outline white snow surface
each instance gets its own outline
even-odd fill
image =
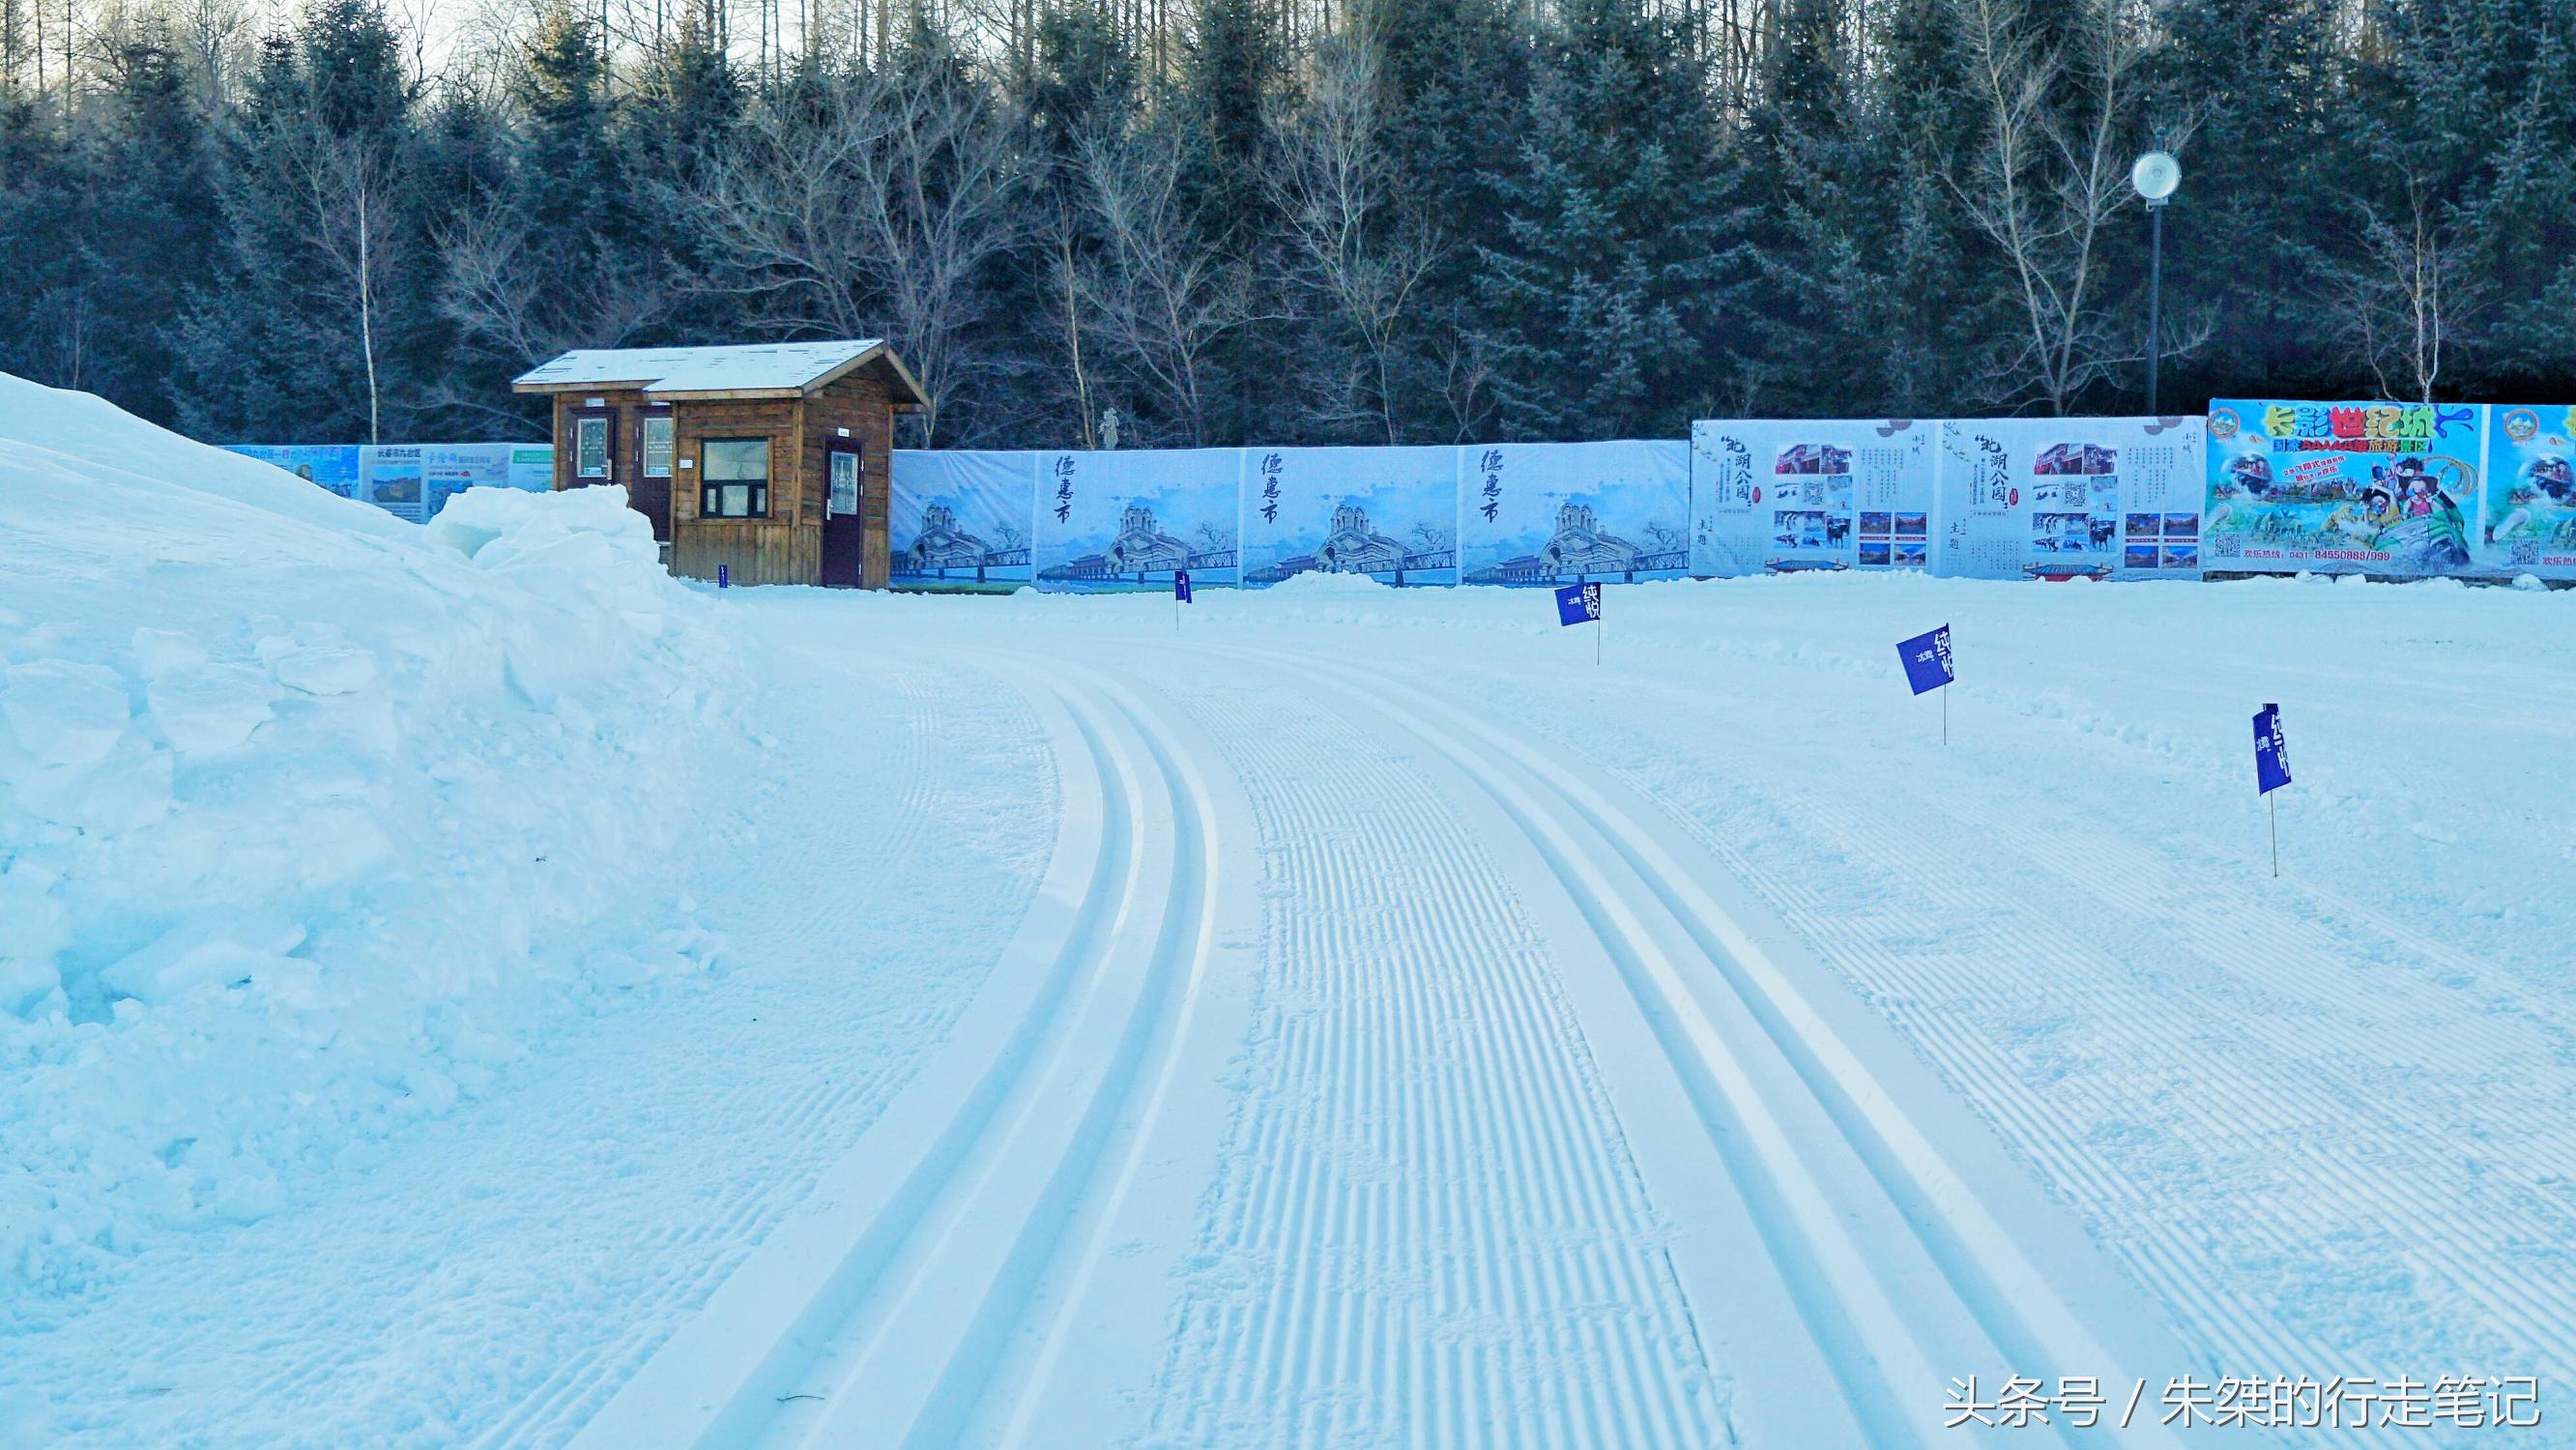
[[[21,504],[21,480],[77,493],[104,472],[0,473],[0,625],[8,653],[0,917],[29,988],[9,1017],[0,1183],[46,1216],[0,1285],[0,1445],[1936,1445],[2045,1435],[1942,1430],[1950,1379],[2092,1375],[2157,1419],[2170,1376],[2539,1376],[2544,1409],[2576,1363],[2576,994],[2571,994],[2576,594],[2312,581],[2074,586],[1823,575],[1608,588],[1603,664],[1541,591],[1387,589],[1316,580],[1251,594],[975,598],[674,589],[582,496],[468,510],[446,537],[239,527],[213,559],[169,556],[245,515],[218,498],[167,524]],[[2297,782],[2280,796],[2281,877],[2251,785],[2251,714],[2281,703]],[[1947,704],[1906,694],[1893,641],[1950,622],[1961,674]],[[2552,1443],[2543,1431],[2334,1433],[2320,1444]],[[179,710],[203,746],[164,738],[150,687],[170,677]],[[44,812],[78,807],[129,848],[111,856]]]
[[[554,385],[634,385],[648,392],[680,393],[729,389],[780,390],[806,387],[845,362],[884,346],[882,338],[849,340],[696,347],[577,350],[566,352],[517,379],[520,383]]]
[[[693,800],[693,757],[733,725],[715,708],[724,657],[701,603],[662,574],[649,531],[616,493],[467,492],[425,530],[324,492],[276,468],[165,434],[90,398],[0,377],[0,1330],[37,1323],[169,1232],[268,1216],[351,1147],[452,1109],[561,1020],[646,979],[704,969],[714,945],[652,885]]]

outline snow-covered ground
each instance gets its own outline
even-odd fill
[[[2576,595],[2312,582],[2044,586],[1822,576],[1610,588],[1604,662],[1539,592],[1403,590],[1311,578],[1256,595],[989,599],[681,589],[581,496],[496,505],[477,532],[428,533],[302,493],[100,417],[95,439],[0,458],[0,1066],[0,1445],[1939,1445],[1956,1378],[2091,1376],[2154,1422],[2172,1377],[2539,1377],[2542,1411],[2576,1364],[2576,775]],[[2281,702],[2298,782],[2281,795],[2281,878],[2251,784],[2249,716]],[[1935,700],[1905,694],[1892,641],[1947,621],[1958,646],[1946,749]],[[0,395],[0,437],[44,435],[70,402]],[[2536,1433],[2393,1431],[2388,1443],[2552,1442]],[[2352,1431],[2253,1440],[2377,1443]]]

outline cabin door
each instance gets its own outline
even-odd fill
[[[825,456],[827,505],[823,529],[820,583],[827,586],[857,587],[861,586],[865,544],[866,484],[861,447],[856,439],[834,438],[826,440]]]

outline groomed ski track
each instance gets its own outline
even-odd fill
[[[1435,688],[1304,655],[1179,643],[976,653],[972,663],[1020,689],[1041,721],[1061,779],[1060,835],[1036,904],[951,1036],[815,1193],[603,1407],[574,1443],[586,1446],[1301,1445],[1898,1445],[1945,1443],[1943,1393],[1952,1377],[2097,1375],[2113,1399],[2148,1381],[2131,1441],[2157,1443],[2155,1388],[2187,1361],[2128,1283],[1906,1048],[1650,800]]]

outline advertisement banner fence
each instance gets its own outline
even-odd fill
[[[2200,482],[2203,469],[2203,419],[2183,418],[1953,420],[1942,424],[1934,571],[1945,576],[1980,578],[2195,578],[2201,566]]]
[[[2544,579],[2576,579],[2576,407],[2542,409],[2500,405],[2489,410],[2486,480],[2480,559],[2490,569],[2514,575],[2531,574]]]
[[[2484,505],[2485,407],[2474,405],[2218,400],[2207,415],[2206,567],[2213,571],[2363,573],[2398,578],[2481,572],[2472,543]]]
[[[1568,444],[1498,444],[1460,448],[1459,566],[1465,584],[1554,585],[1594,580],[1623,582],[1683,577],[1689,570],[1690,468],[1688,444],[1670,441],[1627,440]]]
[[[1241,524],[1243,584],[1264,587],[1307,572],[1362,573],[1389,585],[1450,585],[1458,582],[1457,527],[1459,450],[1451,446],[1247,449],[1245,455]]]
[[[2207,573],[2316,571],[2576,580],[2576,408],[2220,400],[2206,417],[1695,422],[1690,441],[1034,453],[898,453],[892,495],[899,585],[950,588],[976,574],[959,542],[953,566],[936,565],[947,530],[990,550],[981,578],[1061,590],[1168,588],[1178,567],[1200,584],[1270,585],[1309,571],[1363,573],[1387,583],[1545,585],[1812,570],[1908,570],[1971,578],[2193,579]],[[337,476],[329,459],[300,459],[318,481]],[[1027,518],[1026,549],[1013,550],[1012,519]]]
[[[1741,421],[1694,422],[1691,443],[1691,574],[1712,577],[1813,570],[1924,568],[1929,562],[1937,424],[1912,420]]]
[[[1169,591],[1176,571],[1187,568],[1196,587],[1236,583],[1242,449],[1047,452],[1038,456],[1033,558],[1037,587],[1048,592],[1095,592],[1146,588]]]
[[[896,587],[932,591],[1007,591],[1032,582],[1031,522],[1040,452],[1030,451],[899,450],[893,453],[888,507],[892,581]]]
[[[411,522],[424,522],[444,507],[448,499],[470,487],[505,487],[542,492],[552,487],[552,447],[546,444],[475,443],[465,444],[325,445],[219,445],[229,451],[282,467],[342,497],[372,503]]]

